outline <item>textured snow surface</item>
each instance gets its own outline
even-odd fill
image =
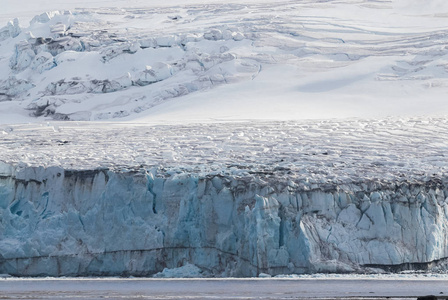
[[[1,228],[0,251],[0,272],[18,275],[151,275],[169,268],[181,275],[185,270],[174,268],[196,265],[204,276],[248,276],[324,272],[372,272],[418,269],[437,271],[446,269],[448,253],[448,195],[445,158],[447,123],[446,119],[420,118],[416,119],[387,119],[379,121],[261,122],[151,126],[101,123],[94,126],[74,123],[14,125],[4,127],[1,146],[4,159],[0,169]]]
[[[340,117],[379,117],[395,115],[448,114],[448,105],[445,100],[447,89],[447,54],[446,5],[434,0],[421,5],[417,1],[300,1],[216,4],[173,3],[170,7],[157,1],[149,7],[132,0],[126,9],[121,2],[115,7],[74,9],[40,13],[27,24],[13,18],[0,31],[0,107],[1,113],[0,123],[22,122],[30,116],[68,120],[99,120],[121,118],[144,121],[149,120],[166,121],[220,119],[290,119]],[[16,11],[11,3],[5,13]],[[115,1],[108,4],[96,2],[92,5],[114,5]],[[71,7],[68,2],[59,7]]]
[[[315,183],[335,183],[339,184],[369,180],[381,182],[407,182],[416,183],[430,181],[432,177],[441,178],[446,176],[447,168],[446,152],[448,148],[448,120],[444,118],[390,118],[371,120],[342,120],[271,122],[242,122],[177,125],[141,125],[118,123],[55,122],[40,124],[4,125],[0,127],[2,137],[0,141],[1,161],[21,167],[27,166],[46,167],[57,166],[67,169],[84,169],[107,168],[116,170],[125,169],[138,170],[142,168],[164,168],[181,172],[243,175],[247,173],[260,174],[276,173],[308,185]]]

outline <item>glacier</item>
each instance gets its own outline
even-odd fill
[[[157,126],[115,123],[93,124],[62,122],[57,123],[9,125],[1,128],[0,150],[2,154],[0,165],[0,273],[22,276],[163,276],[185,268],[204,277],[228,277],[329,272],[350,273],[414,270],[445,271],[447,263],[448,200],[446,150],[448,122],[445,118],[384,119],[383,120],[259,122],[169,125]]]
[[[190,264],[199,267],[205,276],[256,276],[262,272],[274,275],[325,272],[376,272],[380,269],[397,271],[411,269],[421,269],[435,271],[446,270],[448,211],[448,192],[446,181],[434,179],[421,184],[406,182],[399,184],[383,184],[367,181],[338,186],[321,184],[306,190],[273,174],[240,176],[201,175],[189,173],[173,173],[159,169],[119,172],[105,169],[87,170],[68,170],[57,167],[35,167],[17,168],[3,163],[0,178],[0,215],[1,219],[0,252],[0,272],[18,276],[85,276],[92,275],[149,276],[168,268],[175,268]]]
[[[448,64],[447,31],[442,21],[448,10],[435,0],[424,5],[397,1],[289,1],[278,3],[251,0],[246,4],[232,3],[220,4],[210,0],[208,5],[179,1],[168,6],[159,0],[146,7],[128,0],[126,8],[108,2],[109,7],[64,8],[37,14],[28,25],[10,16],[6,7],[0,18],[8,20],[0,32],[0,274],[19,276],[78,276],[231,277],[312,274],[320,272],[353,273],[397,272],[404,270],[447,271],[447,174],[448,125],[446,95]]]

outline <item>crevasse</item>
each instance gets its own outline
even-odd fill
[[[340,185],[316,185],[312,190],[304,190],[297,184],[271,174],[233,175],[214,175],[173,172],[161,169],[121,172],[104,169],[88,170],[67,170],[57,167],[18,167],[2,164],[0,170],[0,273],[24,276],[56,276],[121,275],[148,276],[169,268],[174,268],[189,264],[197,265],[207,276],[255,276],[261,273],[278,274],[327,272],[373,272],[383,269],[395,271],[406,269],[445,270],[448,253],[448,205],[446,184],[440,179],[419,183],[404,182],[397,184],[369,181]]]

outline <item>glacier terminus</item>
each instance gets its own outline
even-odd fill
[[[446,274],[448,263],[448,54],[447,3],[441,0],[313,0],[287,1],[252,0],[223,2],[218,0],[126,1],[7,1],[0,0],[0,278],[35,276],[139,276],[156,281],[168,277],[221,277],[313,276],[318,273],[378,274],[415,271]]]
[[[61,123],[50,126],[12,125],[0,145],[7,161],[0,165],[1,273],[24,276],[84,276],[91,275],[150,276],[168,269],[192,266],[195,276],[232,277],[327,272],[352,273],[415,270],[446,271],[448,210],[445,154],[436,143],[431,146],[427,141],[446,138],[448,123],[445,119],[388,119],[380,121],[339,123],[335,121],[267,122],[196,125],[132,126],[120,124],[105,124],[94,130],[83,124]],[[127,131],[127,138],[115,139],[122,130]],[[98,143],[95,137],[98,133],[106,142]],[[47,161],[48,166],[37,165],[41,161]],[[417,132],[410,137],[410,128]]]

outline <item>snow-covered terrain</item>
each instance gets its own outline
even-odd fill
[[[305,1],[229,3],[191,4],[164,6],[145,6],[139,2],[131,2],[128,9],[124,7],[88,8],[47,12],[32,18],[30,24],[12,20],[0,32],[0,110],[10,112],[1,116],[1,122],[23,122],[28,115],[65,120],[107,120],[123,118],[145,121],[191,121],[241,119],[279,119],[353,117],[379,117],[397,115],[448,114],[447,95],[446,4],[425,0],[425,9],[418,2],[398,1],[347,0],[343,1]]]
[[[34,17],[14,4],[0,3],[2,19],[20,11],[0,32],[0,273],[19,275],[128,275],[165,277],[228,276],[260,276],[325,272],[377,272],[409,270],[446,271],[448,255],[448,188],[447,184],[448,114],[448,56],[447,5],[439,1],[384,1],[362,0],[319,1],[250,1],[243,3],[194,2],[146,3],[137,1],[90,2],[78,9],[69,0],[54,11],[40,12]],[[41,0],[42,8],[54,5]]]

